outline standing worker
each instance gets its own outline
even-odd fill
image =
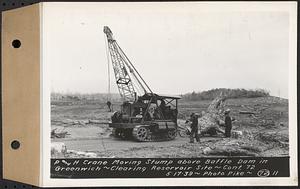
[[[109,109],[109,112],[112,112],[111,106],[111,102],[110,101],[106,101],[108,102],[106,103]]]
[[[191,125],[190,143],[194,143],[194,138],[196,138],[196,141],[199,142],[200,142],[200,139],[198,133],[198,115],[197,115],[194,113],[192,113],[190,117]]]
[[[164,119],[166,118],[166,114],[165,116],[166,112],[166,104],[164,100],[161,100],[161,102],[159,106],[159,108],[161,112]]]
[[[226,109],[228,110],[225,110],[225,137],[231,137],[232,122],[231,118],[229,114],[230,113],[230,109]]]

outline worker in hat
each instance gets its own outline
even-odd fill
[[[198,114],[192,113],[190,116],[191,126],[190,141],[190,143],[194,143],[194,138],[196,138],[196,141],[199,142],[200,142],[200,139],[198,133]]]
[[[226,109],[225,112],[225,137],[230,137],[231,135],[232,124],[232,120],[229,114],[230,114],[230,109]]]
[[[106,101],[108,102],[106,103],[108,107],[110,113],[111,111],[112,113],[112,108],[111,107],[112,103],[110,101]]]

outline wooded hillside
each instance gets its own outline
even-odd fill
[[[222,91],[223,96],[224,95],[228,98],[250,98],[263,97],[270,96],[269,92],[264,89],[247,90],[245,89],[232,89],[222,88],[218,88],[216,89],[212,89],[207,91],[197,92],[193,91],[192,93],[189,93],[182,95],[182,99],[187,100],[193,101],[202,100],[212,100],[219,96]]]

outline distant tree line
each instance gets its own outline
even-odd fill
[[[96,100],[105,102],[109,99],[114,101],[118,101],[120,99],[120,95],[118,94],[112,93],[114,94],[98,93],[89,94],[75,93],[64,93],[52,92],[51,95],[51,100],[57,100],[72,101],[89,100]]]
[[[270,96],[269,92],[267,90],[263,89],[248,90],[244,89],[235,89],[219,88],[215,88],[217,89],[212,89],[207,91],[197,92],[193,91],[193,92],[182,95],[181,94],[182,99],[193,101],[202,100],[212,100],[221,94],[221,93],[229,98],[248,98],[263,97]]]

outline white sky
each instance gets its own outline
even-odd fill
[[[105,25],[110,27],[118,43],[154,92],[162,94],[183,94],[189,92],[206,90],[214,88],[243,88],[250,89],[263,88],[269,90],[271,94],[277,96],[288,97],[288,79],[289,13],[282,11],[247,10],[249,6],[231,8],[229,12],[221,3],[212,4],[198,3],[65,3],[46,3],[44,10],[44,49],[43,54],[45,62],[51,64],[51,90],[55,92],[106,93],[108,84],[107,73],[107,58],[105,50],[105,37],[103,31]],[[112,74],[112,92],[117,92],[114,76]]]

